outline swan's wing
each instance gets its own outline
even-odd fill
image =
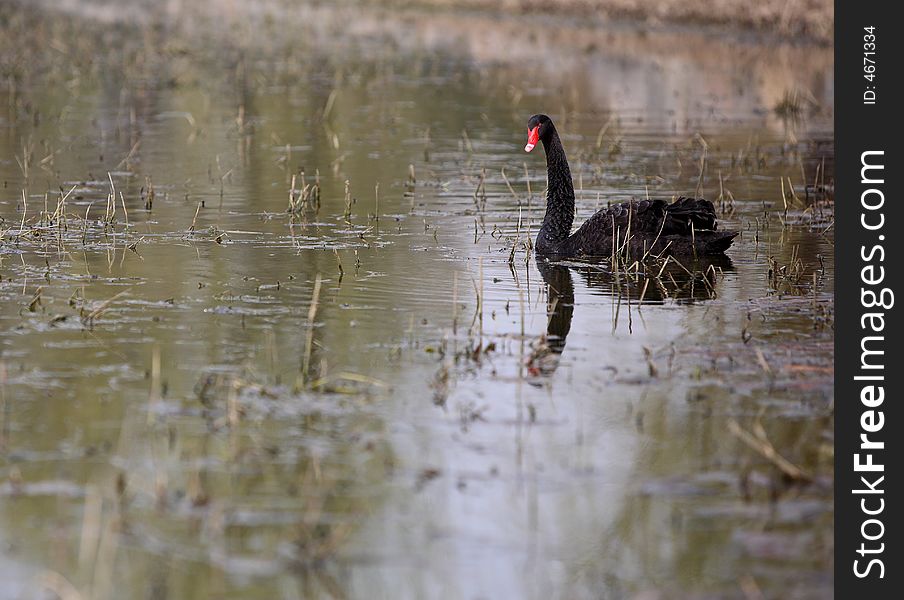
[[[662,219],[666,212],[667,203],[663,200],[640,200],[612,205],[599,211],[585,221],[574,235],[587,236],[597,234],[610,238],[615,230],[623,235],[630,227],[631,232],[657,233],[662,223]]]
[[[573,254],[604,255],[610,253],[614,232],[618,232],[620,238],[624,237],[629,228],[629,221],[632,235],[643,234],[655,236],[659,231],[666,213],[667,202],[663,200],[640,200],[612,205],[599,211],[585,221],[572,236],[566,240],[566,251]]]
[[[665,208],[666,220],[663,231],[663,235],[691,235],[692,227],[697,232],[707,230],[712,231],[716,230],[716,214],[714,206],[709,200],[685,197],[680,197]]]

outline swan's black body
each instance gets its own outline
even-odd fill
[[[536,240],[535,250],[539,254],[561,257],[611,256],[614,249],[622,253],[626,244],[631,255],[639,258],[647,254],[699,256],[722,254],[731,244],[738,231],[716,231],[716,214],[713,204],[707,200],[681,197],[671,204],[663,200],[642,200],[618,204],[599,211],[586,221],[572,235],[571,228],[574,220],[575,198],[571,174],[561,141],[552,120],[547,115],[533,115],[528,122],[529,131],[538,130],[534,135],[542,142],[546,153],[548,186],[546,214]]]

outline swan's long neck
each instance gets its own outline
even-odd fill
[[[563,146],[556,130],[554,128],[548,139],[544,141],[547,163],[547,210],[537,240],[537,246],[540,250],[553,248],[568,238],[574,220],[575,198],[571,174]]]

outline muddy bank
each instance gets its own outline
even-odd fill
[[[834,5],[830,0],[765,0],[755,3],[726,0],[656,0],[645,2],[637,0],[467,0],[344,0],[337,2],[289,2],[285,0],[264,0],[248,3],[231,0],[213,0],[203,3],[170,0],[166,2],[89,0],[63,0],[59,2],[39,0],[28,5],[62,10],[100,21],[145,19],[163,14],[180,18],[201,15],[214,18],[220,24],[228,24],[236,15],[276,15],[284,26],[297,26],[302,22],[312,23],[312,18],[324,10],[344,13],[341,28],[354,28],[377,12],[389,23],[434,17],[449,13],[472,19],[476,16],[511,19],[526,15],[552,17],[543,31],[567,30],[572,28],[562,20],[576,21],[595,27],[629,26],[641,27],[658,36],[680,28],[682,36],[711,36],[715,34],[741,41],[753,40],[829,46],[833,43]],[[321,25],[314,17],[313,24]]]
[[[121,24],[154,29],[161,45],[157,50],[203,54],[209,44],[223,44],[239,55],[284,53],[291,63],[298,53],[327,48],[379,56],[440,54],[479,68],[482,74],[508,87],[514,98],[529,97],[528,88],[558,98],[544,109],[567,114],[592,106],[625,114],[667,116],[675,130],[694,131],[694,115],[729,119],[753,113],[771,115],[767,126],[781,132],[786,126],[777,109],[792,98],[803,112],[832,115],[834,58],[831,48],[810,46],[804,49],[788,40],[766,42],[762,37],[696,27],[685,28],[663,23],[654,28],[622,21],[605,23],[571,18],[567,11],[554,16],[507,11],[502,19],[487,11],[428,10],[410,3],[403,11],[390,2],[372,1],[327,4],[265,0],[252,3],[218,0],[197,4],[176,0],[165,3],[99,0],[68,0],[58,3],[41,0],[35,5],[111,26]],[[18,48],[9,57],[28,51]]]
[[[725,0],[655,0],[651,1],[629,0],[507,0],[500,2],[487,0],[364,0],[364,3],[378,5],[434,7],[445,9],[457,9],[466,8],[503,14],[522,13],[543,13],[604,20],[633,20],[655,24],[701,25],[727,27],[737,30],[750,30],[794,40],[831,44],[834,24],[834,4],[827,0],[807,0],[791,2],[784,0],[766,0],[754,3]]]

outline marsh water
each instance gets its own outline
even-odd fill
[[[207,9],[83,4],[73,12],[0,4],[0,297],[0,597],[305,598],[821,598],[832,596],[833,235],[831,210],[833,61],[830,49],[696,30],[645,29],[615,22],[602,28],[550,17],[489,17],[261,3],[253,9],[216,1]],[[544,208],[545,167],[542,152],[523,153],[526,119],[537,111],[555,117],[576,179],[578,223],[608,202],[699,193],[716,201],[721,227],[743,231],[724,260],[617,270],[610,262],[539,265],[529,249]]]

